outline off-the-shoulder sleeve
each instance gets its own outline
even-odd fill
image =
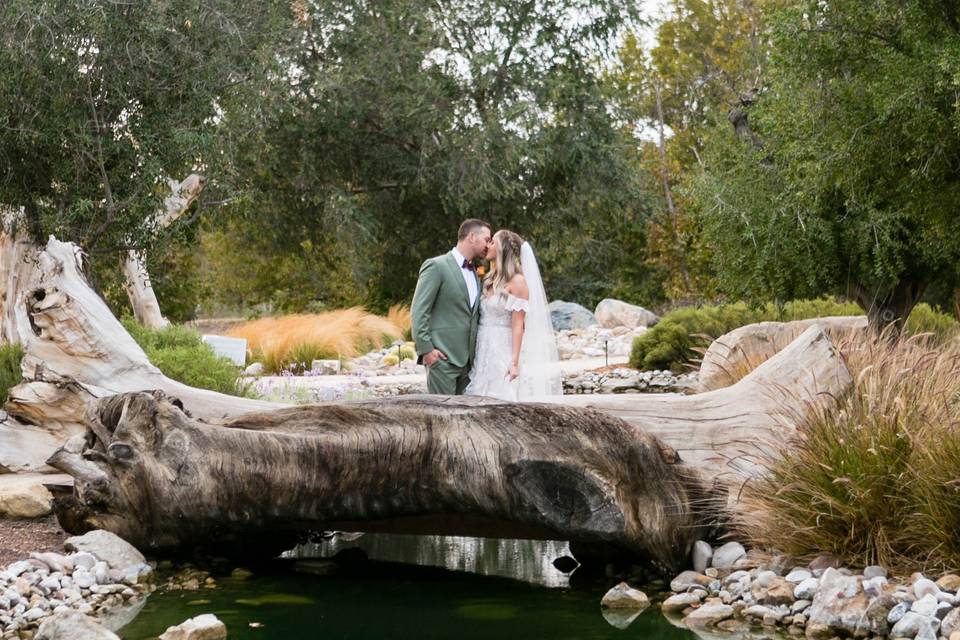
[[[506,300],[504,308],[508,311],[516,311],[529,312],[529,302],[530,301],[507,294]]]

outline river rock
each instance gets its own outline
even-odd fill
[[[688,592],[683,593],[676,593],[664,600],[661,606],[662,611],[669,613],[682,611],[690,606],[700,604],[701,598],[699,595]]]
[[[815,577],[821,577],[827,569],[842,567],[842,561],[838,556],[831,554],[821,554],[813,559],[809,564],[808,567]]]
[[[650,601],[647,595],[642,591],[632,588],[626,582],[622,582],[609,590],[603,597],[601,603],[602,607],[610,608],[633,609],[645,609],[650,605]]]
[[[819,587],[819,578],[811,578],[813,577],[804,580],[795,586],[793,594],[796,599],[801,600],[812,600],[816,593]]]
[[[910,611],[911,605],[912,603],[908,601],[902,601],[892,607],[888,614],[888,623],[895,624],[901,620],[906,613]]]
[[[863,574],[864,578],[869,579],[877,577],[887,578],[888,574],[887,570],[883,567],[878,565],[870,565],[863,570]]]
[[[704,541],[700,540],[694,543],[692,554],[693,570],[702,574],[709,568],[713,555],[713,550],[710,544]]]
[[[560,300],[555,300],[548,305],[554,329],[559,330],[581,329],[598,324],[597,319],[592,312],[580,305],[572,302],[567,302]]]
[[[683,592],[689,589],[699,587],[699,588],[708,587],[714,582],[714,579],[694,571],[687,570],[683,572],[673,579],[670,584],[671,590],[675,592]]]
[[[893,606],[892,598],[889,599],[889,606],[881,612],[879,608],[874,609],[871,616],[866,615],[871,599],[861,591],[858,577],[845,575],[836,569],[827,567],[822,575],[819,587],[806,614],[812,629],[840,635],[885,635],[887,630],[887,618],[889,611]]]
[[[713,625],[734,615],[734,609],[731,605],[727,605],[717,601],[710,601],[696,609],[683,620],[690,627],[703,627]]]
[[[935,627],[936,622],[934,618],[922,615],[912,611],[908,611],[894,626],[891,631],[891,636],[899,638],[911,638],[918,637],[922,630],[934,632],[934,638],[936,638]]]
[[[913,592],[916,598],[920,599],[927,595],[931,595],[935,598],[940,593],[940,589],[935,582],[924,577],[919,577],[913,584]]]
[[[943,619],[941,625],[940,634],[948,638],[955,632],[960,632],[960,608],[950,610]]]
[[[137,549],[115,534],[104,530],[93,530],[81,536],[74,536],[67,539],[64,544],[65,548],[71,551],[86,552],[107,563],[110,568],[123,569],[131,565],[140,565],[146,562],[144,557]]]
[[[607,298],[601,301],[597,306],[594,313],[597,322],[602,326],[607,328],[622,327],[632,328],[653,326],[659,321],[659,317],[642,307],[614,299]]]
[[[739,542],[728,542],[714,550],[712,561],[712,566],[720,569],[733,567],[735,563],[746,555],[746,550]]]
[[[64,573],[70,573],[73,569],[74,563],[71,557],[52,552],[39,553],[35,552],[30,554],[31,558],[41,561],[49,567],[50,571],[58,571]]]
[[[786,581],[797,584],[812,577],[812,574],[807,568],[798,567],[791,570],[785,577]]]
[[[761,586],[760,576],[755,580],[751,590],[756,601],[761,604],[774,606],[791,604],[795,600],[794,595],[794,585],[788,582],[783,578],[774,575],[769,581],[766,587]]]
[[[938,605],[939,604],[935,595],[930,593],[928,593],[921,598],[913,602],[911,606],[910,611],[925,617],[933,617],[936,613]]]
[[[220,640],[227,637],[227,631],[225,625],[214,614],[203,614],[187,620],[179,625],[170,627],[160,636],[158,640]]]
[[[937,586],[942,590],[946,591],[955,592],[960,588],[960,575],[954,574],[946,574],[938,579],[936,582]]]
[[[870,597],[875,597],[882,594],[887,583],[887,579],[882,576],[875,576],[871,578],[863,580],[862,585],[863,592]]]
[[[43,622],[34,636],[34,640],[121,640],[117,635],[103,627],[92,618],[77,611],[67,610],[55,613]]]

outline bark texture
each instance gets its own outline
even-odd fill
[[[61,520],[70,531],[95,527],[108,529],[144,549],[180,548],[212,541],[226,544],[271,532],[323,529],[555,539],[609,545],[651,560],[669,571],[686,566],[692,545],[714,524],[724,491],[709,485],[656,438],[600,411],[547,405],[502,403],[478,398],[412,397],[352,404],[304,406],[244,415],[219,427],[192,420],[162,393],[127,393],[99,400],[84,435],[73,438],[52,457],[49,464],[75,477],[75,495],[58,503]]]

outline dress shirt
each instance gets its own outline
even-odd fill
[[[455,246],[451,252],[459,267],[467,287],[469,303],[472,308],[475,303],[478,293],[478,289],[477,278],[475,272],[462,266],[466,259]]]

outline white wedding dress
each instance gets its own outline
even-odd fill
[[[529,300],[520,299],[503,290],[482,296],[480,303],[480,317],[474,361],[465,394],[485,396],[511,401],[549,400],[550,396],[562,395],[562,381],[555,338],[537,262],[529,243],[524,242],[521,251],[521,263],[529,291]],[[519,360],[519,377],[512,381],[508,379],[513,351],[512,318],[515,311],[525,312],[525,325]]]

